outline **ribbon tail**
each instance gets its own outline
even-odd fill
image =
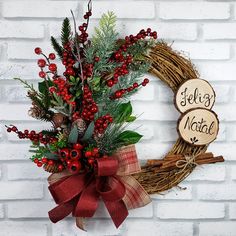
[[[55,223],[63,219],[71,213],[72,213],[74,206],[74,204],[71,200],[70,202],[59,205],[50,211],[48,212],[50,220],[54,223]]]
[[[99,197],[99,193],[96,190],[96,183],[94,179],[86,188],[87,189],[83,190],[81,194],[77,204],[74,210],[73,215],[77,217],[92,217],[94,214],[98,206]]]
[[[115,202],[111,201],[104,201],[106,207],[117,229],[120,225],[121,225],[128,215],[128,211],[125,204],[124,204],[123,200],[120,200]]]
[[[120,180],[122,181],[125,186],[126,190],[125,197],[124,195],[123,200],[125,204],[128,209],[132,209],[142,207],[150,203],[151,201],[151,199],[149,195],[142,186],[134,177],[130,176],[119,176]]]
[[[76,226],[80,229],[86,232],[85,228],[85,224],[84,219],[83,217],[76,217]]]

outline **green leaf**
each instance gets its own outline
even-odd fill
[[[57,160],[59,159],[59,156],[58,155],[53,153],[47,152],[48,153],[44,153],[44,156],[48,158],[48,159]]]
[[[92,137],[94,130],[94,125],[95,127],[94,122],[91,122],[88,127],[82,139],[80,140],[84,141],[88,140]]]
[[[139,142],[139,141],[142,137],[143,136],[138,133],[133,131],[128,130],[123,132],[116,138],[116,140],[117,142],[122,143],[125,145],[135,144],[135,143]]]
[[[74,126],[71,130],[68,138],[68,142],[71,143],[77,143],[79,133],[78,130],[77,126]]]
[[[49,80],[48,79],[46,84],[46,81],[45,80],[43,81],[38,83],[38,88],[40,93],[45,94],[47,93],[48,87],[47,89],[47,83],[48,85],[48,86],[52,86],[54,84]]]
[[[124,103],[118,106],[120,107],[117,108],[117,112],[118,116],[116,116],[115,121],[117,123],[119,123],[126,122],[129,117],[131,116],[132,112],[132,106],[130,102],[126,103]]]
[[[136,120],[136,117],[134,116],[130,116],[124,121],[128,122],[132,122]]]
[[[76,95],[75,94],[76,98],[80,96],[82,92],[81,90],[77,90]]]

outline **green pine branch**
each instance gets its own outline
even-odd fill
[[[113,53],[115,49],[118,35],[115,29],[116,25],[116,17],[114,13],[112,12],[108,12],[107,14],[103,14],[102,17],[99,22],[99,26],[95,28],[95,33],[92,38],[92,42],[90,46],[85,49],[85,51],[86,61],[89,63],[93,63],[94,57],[97,56],[100,58],[99,62],[94,64],[94,71],[93,73],[94,77],[99,76],[103,73],[106,72],[110,72],[116,67],[116,63],[109,62],[109,59]]]
[[[62,25],[61,36],[61,41],[63,46],[69,42],[71,33],[71,27],[70,22],[68,18],[65,18]]]
[[[60,46],[60,45],[55,38],[51,36],[51,43],[54,49],[60,58],[62,58],[63,50],[62,46]]]

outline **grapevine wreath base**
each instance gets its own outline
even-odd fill
[[[208,145],[198,146],[194,146],[186,142],[182,138],[178,138],[171,150],[167,153],[163,159],[153,160],[148,160],[146,164],[142,167],[142,171],[134,176],[149,194],[160,193],[178,185],[181,182],[192,172],[197,165],[215,163],[224,161],[223,157],[221,156],[214,157],[212,153],[206,153]],[[151,49],[146,57],[151,63],[151,67],[149,72],[167,84],[172,90],[175,93],[179,87],[184,81],[192,79],[198,79],[199,77],[198,73],[191,61],[182,56],[180,53],[176,52],[164,42],[159,42]]]
[[[83,218],[92,217],[96,211],[100,200],[103,201],[116,227],[119,227],[128,215],[128,210],[146,205],[151,201],[149,194],[160,193],[178,185],[182,181],[192,172],[197,165],[221,162],[225,161],[222,156],[214,157],[212,153],[207,153],[207,146],[216,139],[219,128],[219,122],[216,114],[211,110],[215,100],[215,92],[207,81],[200,79],[196,70],[190,61],[175,51],[165,43],[157,40],[157,32],[150,29],[142,30],[136,35],[125,36],[125,39],[120,39],[115,29],[116,17],[111,11],[103,15],[91,39],[88,39],[87,31],[89,20],[92,14],[90,0],[88,4],[88,10],[84,16],[85,22],[77,28],[73,12],[74,30],[71,30],[70,20],[66,18],[62,23],[61,44],[52,36],[51,43],[66,70],[60,74],[54,61],[56,56],[53,52],[47,56],[40,47],[35,48],[35,53],[45,58],[38,59],[38,65],[40,69],[39,76],[42,80],[38,84],[38,89],[24,81],[19,79],[28,90],[28,96],[32,101],[32,106],[29,111],[29,115],[36,119],[51,122],[52,130],[43,130],[39,132],[26,130],[20,131],[13,125],[7,126],[7,131],[16,133],[20,139],[29,139],[32,143],[30,150],[33,154],[31,159],[35,164],[51,174],[48,179],[50,192],[54,199],[57,206],[49,212],[49,218],[54,224],[71,214],[76,218],[76,225],[83,230]],[[148,72],[152,74],[167,84],[175,94],[174,103],[181,115],[177,123],[177,129],[179,137],[175,144],[165,157],[160,160],[149,160],[141,169],[139,164],[134,144],[140,140],[142,135],[132,130],[127,130],[128,125],[137,119],[132,113],[132,106],[128,98],[140,89],[148,84],[149,78],[139,79]]]

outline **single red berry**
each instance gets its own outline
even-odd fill
[[[42,52],[41,48],[37,47],[36,46],[35,50],[34,50],[36,54],[40,55]]]
[[[107,86],[110,87],[111,87],[115,84],[114,83],[112,80],[108,80],[107,82]]]
[[[148,82],[149,84],[149,79],[145,78],[143,82],[147,84]]]
[[[92,152],[90,151],[86,151],[85,153],[85,157],[88,158],[92,156]]]
[[[38,162],[37,165],[38,167],[42,167],[43,163],[42,162]]]
[[[43,59],[39,59],[38,62],[38,66],[41,67],[41,68],[46,66],[46,61]]]
[[[142,86],[146,86],[147,84],[144,82],[142,82]]]
[[[11,128],[13,132],[16,132],[17,130],[18,129],[14,126]]]
[[[95,59],[94,57],[95,62],[99,62],[100,60],[100,58],[96,56]]]
[[[70,67],[66,69],[66,74],[71,75],[73,76],[75,73],[73,68]]]
[[[116,91],[115,94],[115,98],[121,98],[122,94],[120,91]]]
[[[50,53],[49,55],[49,59],[52,60],[54,60],[56,57],[54,53]]]
[[[94,164],[94,159],[90,158],[89,157],[88,162],[91,166],[92,165]]]
[[[11,128],[7,128],[7,132],[11,132],[13,130]]]
[[[94,147],[92,152],[94,156],[99,152],[99,148],[96,147],[95,149]]]
[[[63,165],[59,165],[58,168],[59,171],[61,171],[65,168],[64,167]]]
[[[137,88],[138,87],[138,83],[136,81],[133,85],[134,88]]]
[[[50,93],[52,93],[56,91],[56,88],[54,87],[50,87],[49,89]]]
[[[83,148],[83,146],[79,143],[77,143],[73,145],[74,150],[75,149],[82,150]]]
[[[52,166],[54,164],[53,160],[49,160],[48,163],[48,165]]]
[[[52,72],[55,72],[57,69],[57,65],[53,63],[51,63],[48,68],[50,68],[48,69]]]
[[[40,161],[38,159],[34,159],[34,163],[38,163]]]
[[[48,159],[44,157],[43,159],[42,157],[42,163],[44,163],[44,164],[48,162]]]
[[[46,77],[46,73],[44,71],[40,71],[39,73],[39,77],[44,78]]]

